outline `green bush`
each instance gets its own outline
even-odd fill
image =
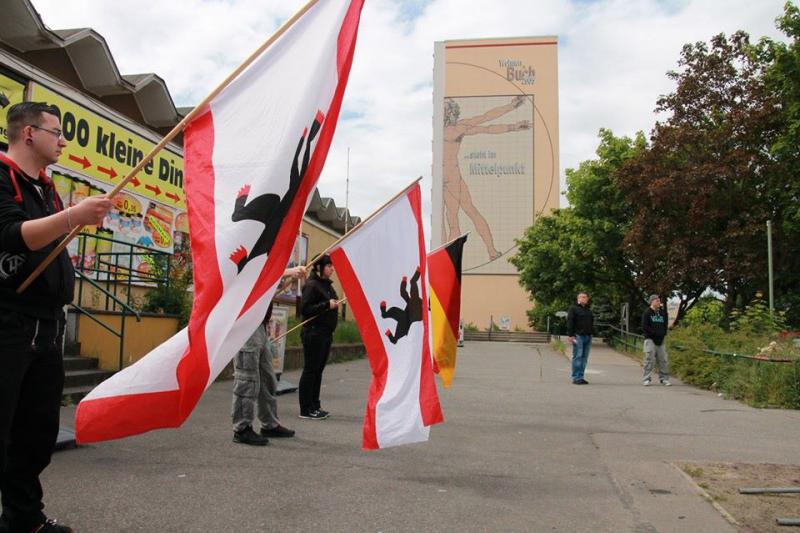
[[[757,298],[741,312],[732,314],[729,331],[723,330],[716,314],[700,313],[672,332],[667,338],[672,372],[686,382],[704,388],[721,392],[730,398],[741,400],[755,407],[775,407],[800,409],[800,349],[790,340],[780,340],[777,334],[784,325],[783,318],[779,313],[771,317],[768,309],[761,298]],[[774,363],[736,357],[731,354],[748,355],[757,355],[768,358],[795,359],[795,363]],[[707,351],[721,352],[713,355]]]

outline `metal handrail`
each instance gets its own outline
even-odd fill
[[[168,253],[143,246],[116,240],[102,235],[82,233],[79,242],[79,251],[75,271],[80,281],[77,302],[70,305],[108,331],[119,339],[119,352],[118,369],[122,370],[124,363],[124,349],[126,316],[134,316],[139,323],[141,319],[140,312],[131,306],[131,286],[135,278],[138,283],[169,283],[169,261],[163,278],[132,269],[130,265],[120,264],[120,257],[127,257],[130,264],[135,256],[143,256],[169,257]],[[119,331],[95,316],[95,312],[82,306],[84,281],[105,296],[105,311],[115,311],[119,305],[121,317]],[[101,252],[95,254],[92,266],[85,266],[87,240],[91,239],[109,241],[110,243],[127,247],[127,252]],[[117,290],[121,280],[127,288],[126,292],[127,302],[118,297]],[[107,287],[102,286],[101,283],[109,286],[113,284],[113,292]],[[98,274],[98,280],[93,279],[89,274]],[[109,257],[114,258],[113,262],[105,259]],[[96,267],[96,265],[105,266],[106,269]],[[101,273],[106,279],[99,279]],[[125,277],[120,280],[120,274]]]

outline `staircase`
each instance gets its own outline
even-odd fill
[[[79,345],[66,351],[64,357],[65,381],[62,399],[62,403],[72,404],[76,404],[85,396],[97,385],[109,377],[114,374],[114,372],[102,370],[98,368],[98,360],[95,358],[85,357],[73,354],[80,352]]]
[[[490,341],[511,342],[534,343],[550,343],[550,334],[545,332],[527,332],[505,331],[496,331],[492,332],[484,331],[464,331],[464,341]]]

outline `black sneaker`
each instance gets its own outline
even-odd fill
[[[48,519],[42,524],[31,529],[31,533],[74,533],[72,528],[62,525],[57,524],[56,520],[52,519]]]
[[[322,420],[327,418],[329,416],[326,414],[324,414],[318,410],[314,410],[307,412],[301,412],[299,417],[303,419]]]
[[[279,425],[274,428],[268,429],[262,428],[260,433],[262,437],[279,438],[290,438],[295,435],[295,431],[284,427]]]
[[[257,433],[249,426],[240,431],[234,431],[233,442],[238,443],[256,446],[264,446],[268,444],[268,439],[265,437]]]
[[[320,408],[316,410],[327,419],[330,415],[331,414],[327,411]]]

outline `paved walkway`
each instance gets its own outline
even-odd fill
[[[295,439],[273,440],[266,449],[233,444],[229,418],[231,382],[214,384],[184,427],[58,453],[45,474],[47,512],[83,532],[143,531],[148,532],[306,531],[310,532],[487,531],[612,531],[657,532],[733,531],[674,465],[686,461],[797,462],[800,455],[800,411],[756,410],[676,382],[674,387],[641,387],[639,364],[596,344],[590,357],[587,387],[570,384],[568,359],[542,346],[505,343],[472,342],[460,351],[454,388],[441,392],[446,423],[432,429],[430,442],[367,453],[360,450],[360,431],[370,372],[366,360],[333,365],[326,370],[322,400],[333,415],[328,421],[299,421],[295,394],[280,397],[280,412],[285,423],[299,432]],[[297,382],[298,372],[289,372],[286,379]],[[67,421],[73,410],[63,410]]]

